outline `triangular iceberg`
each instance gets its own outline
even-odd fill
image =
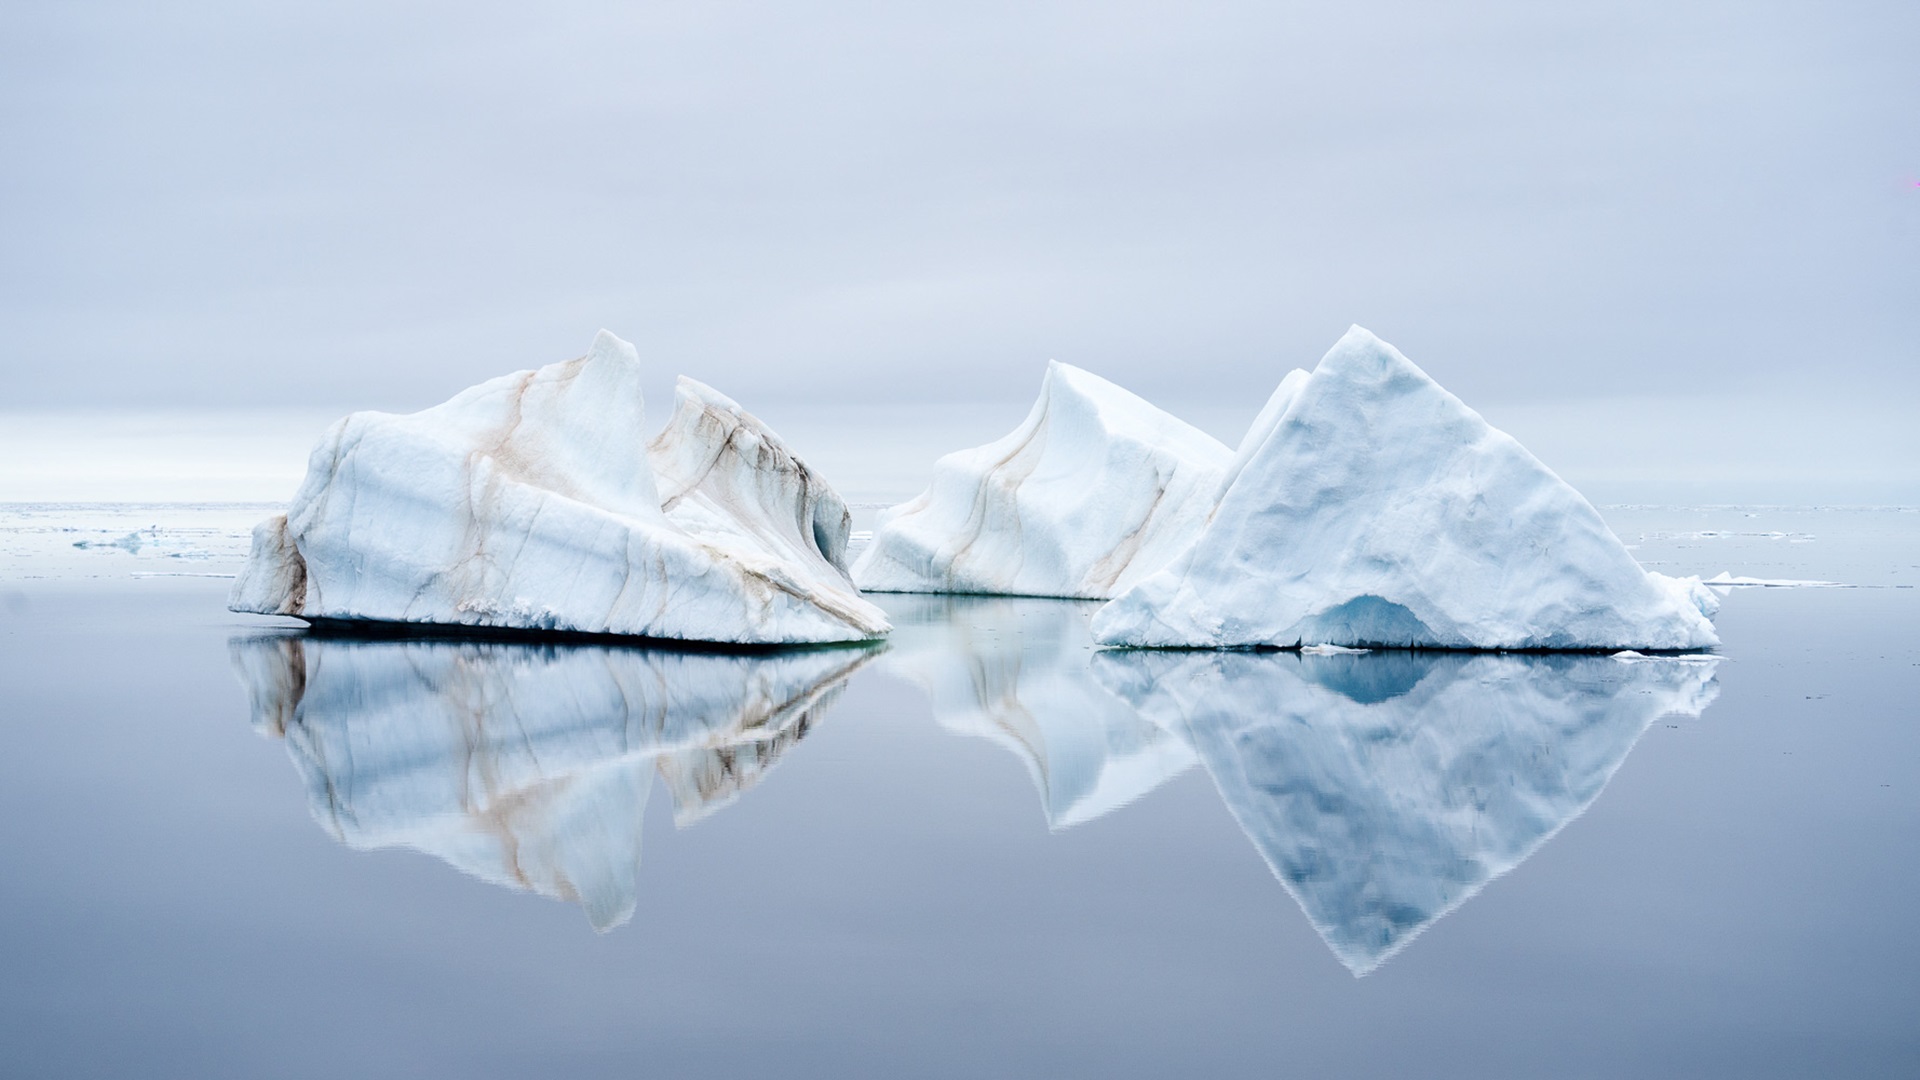
[[[602,330],[587,357],[485,382],[436,407],[408,415],[357,412],[334,425],[311,456],[307,476],[285,517],[263,522],[229,601],[233,609],[306,618],[633,635],[654,638],[756,644],[836,642],[872,638],[889,630],[882,612],[859,596],[844,568],[849,518],[842,500],[754,418],[731,401],[691,380],[681,380],[674,417],[650,449],[644,437],[639,361],[631,345]]]
[[[1718,603],[1696,579],[1677,580],[1643,570],[1587,501],[1509,436],[1497,430],[1386,343],[1355,326],[1307,377],[1290,376],[1256,423],[1205,530],[1184,554],[1098,611],[1092,625],[1102,644],[1144,647],[1287,647],[1313,643],[1514,650],[1695,650],[1718,642],[1709,618]]]
[[[854,564],[853,578],[865,591],[975,593],[1102,599],[1118,594],[1174,557],[1199,534],[1233,455],[1223,444],[1112,383],[1070,365],[1052,362],[1047,370],[1038,400],[1020,428],[996,442],[940,458],[929,490],[880,516],[871,544]]]

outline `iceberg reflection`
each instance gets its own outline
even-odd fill
[[[676,824],[689,823],[728,803],[759,780],[814,723],[875,649],[834,648],[751,655],[605,646],[279,636],[232,639],[233,663],[250,694],[255,727],[281,738],[306,781],[313,815],[336,839],[359,850],[403,845],[430,853],[483,880],[582,904],[597,930],[622,924],[634,911],[642,816],[656,772],[673,797]]]
[[[681,825],[726,805],[765,775],[870,661],[923,687],[943,728],[1004,745],[1026,765],[1053,830],[1092,820],[1139,799],[1200,762],[1238,824],[1341,962],[1359,976],[1374,970],[1434,922],[1522,862],[1596,799],[1647,727],[1660,715],[1701,713],[1718,692],[1713,659],[1388,651],[1363,653],[1096,651],[1086,628],[1094,604],[1000,596],[898,596],[885,601],[896,630],[890,647],[817,649],[750,655],[599,646],[292,636],[236,638],[230,644],[259,728],[282,738],[306,783],[313,817],[351,848],[415,847],[489,882],[580,903],[600,930],[633,914],[643,812],[654,784],[664,784]]]
[[[1653,719],[1670,714],[1698,715],[1718,693],[1712,659],[1624,661],[1602,656],[1380,652],[1353,655],[1127,651],[1101,653],[1093,664],[1103,682],[1156,723],[1183,734],[1204,764],[1237,822],[1340,960],[1358,976],[1372,971],[1435,921],[1524,860],[1592,803]]]
[[[1196,762],[1192,751],[1181,737],[1147,720],[1095,680],[1089,665],[1094,652],[1087,624],[1099,603],[1023,597],[949,594],[887,596],[885,606],[896,629],[882,667],[921,686],[928,695],[936,721],[952,732],[986,738],[1007,748],[1023,761],[1041,795],[1050,828],[1056,831],[1097,818],[1147,794]]]

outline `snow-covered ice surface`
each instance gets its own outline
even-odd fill
[[[1087,623],[1093,604],[1020,597],[930,595],[886,598],[896,628],[879,666],[918,685],[926,693],[935,721],[952,732],[985,738],[1009,750],[1024,763],[1042,800],[1049,826],[1055,831],[1098,818],[1149,793],[1194,764],[1192,751],[1181,738],[1145,719],[1092,678]]]
[[[1184,736],[1197,752],[1241,828],[1341,961],[1358,976],[1370,972],[1497,877],[1514,869],[1594,801],[1650,722],[1664,715],[1698,716],[1716,696],[1715,663],[1614,664],[1609,658],[1388,651],[1357,655],[1123,650],[1103,652],[1094,665],[1108,685],[1157,723]]]
[[[1169,561],[1198,535],[1232,461],[1232,452],[1212,437],[1104,379],[1069,365],[1050,363],[1035,405],[1021,427],[993,444],[949,454],[935,465],[931,486],[918,497],[882,514],[852,573],[861,588],[871,591],[997,594],[1102,599],[1116,595]]]
[[[755,644],[814,643],[868,639],[887,632],[885,617],[854,590],[842,563],[850,521],[845,504],[757,421],[728,399],[692,381],[682,381],[673,418],[650,449],[645,437],[639,360],[631,346],[603,330],[586,357],[484,382],[433,408],[407,415],[356,412],[335,424],[316,448],[288,512],[256,527],[251,557],[233,586],[233,609],[322,620],[373,621],[629,635],[652,638]]]
[[[1295,646],[1309,643],[1481,649],[1697,649],[1718,643],[1710,620],[1717,601],[1702,585],[1643,570],[1590,504],[1511,438],[1496,430],[1390,346],[1356,326],[1325,356],[1309,378],[1288,377],[1250,433],[1243,464],[1195,543],[1172,564],[1119,596],[1094,617],[1094,634],[1104,644],[1143,647]]]
[[[824,714],[850,675],[872,657],[872,649],[858,646],[750,656],[580,645],[539,646],[265,635],[232,642],[232,663],[249,695],[255,729],[282,740],[306,783],[312,816],[336,839],[358,850],[403,846],[425,851],[482,880],[581,904],[598,930],[626,922],[633,913],[643,811],[656,775],[673,797],[677,825],[698,820],[754,785]]]

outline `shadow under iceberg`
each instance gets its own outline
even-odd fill
[[[1718,693],[1713,659],[1626,660],[1603,656],[1390,651],[1338,655],[1262,652],[1111,651],[1098,654],[1091,664],[1100,681],[1152,722],[1181,735],[1201,760],[1239,825],[1342,963],[1358,976],[1376,969],[1431,924],[1520,863],[1591,805],[1650,723],[1664,714],[1698,715]]]
[[[672,794],[676,824],[688,824],[725,805],[759,780],[819,719],[852,674],[881,650],[860,646],[746,654],[592,645],[281,635],[232,638],[229,645],[235,668],[249,692],[255,728],[282,739],[307,785],[312,816],[337,840],[359,850],[403,845],[425,851],[482,880],[582,904],[596,930],[624,923],[634,911],[642,818],[656,774]]]

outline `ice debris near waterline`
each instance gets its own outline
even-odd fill
[[[1000,594],[1095,599],[1114,597],[1177,555],[1202,528],[1233,458],[1226,446],[1112,383],[1072,366],[1050,363],[1038,399],[1019,429],[988,446],[951,453],[936,463],[931,487],[919,497],[884,513],[852,572],[860,587],[870,591]]]
[[[1107,605],[1093,618],[1093,633],[1102,644],[1141,647],[1234,647],[1321,644],[1517,650],[1692,650],[1719,643],[1709,619],[1718,601],[1697,579],[1675,579],[1643,570],[1587,501],[1510,437],[1494,428],[1390,346],[1355,326],[1308,376],[1290,375],[1246,439],[1234,476],[1184,554]]]
[[[260,524],[229,604],[236,610],[309,618],[598,633],[742,644],[822,643],[874,638],[890,629],[882,612],[858,595],[843,565],[850,519],[843,501],[756,419],[719,393],[682,378],[672,420],[651,446],[645,441],[639,361],[631,345],[602,330],[586,357],[488,381],[436,407],[410,415],[358,412],[334,424],[310,458],[308,473],[287,514]]]

